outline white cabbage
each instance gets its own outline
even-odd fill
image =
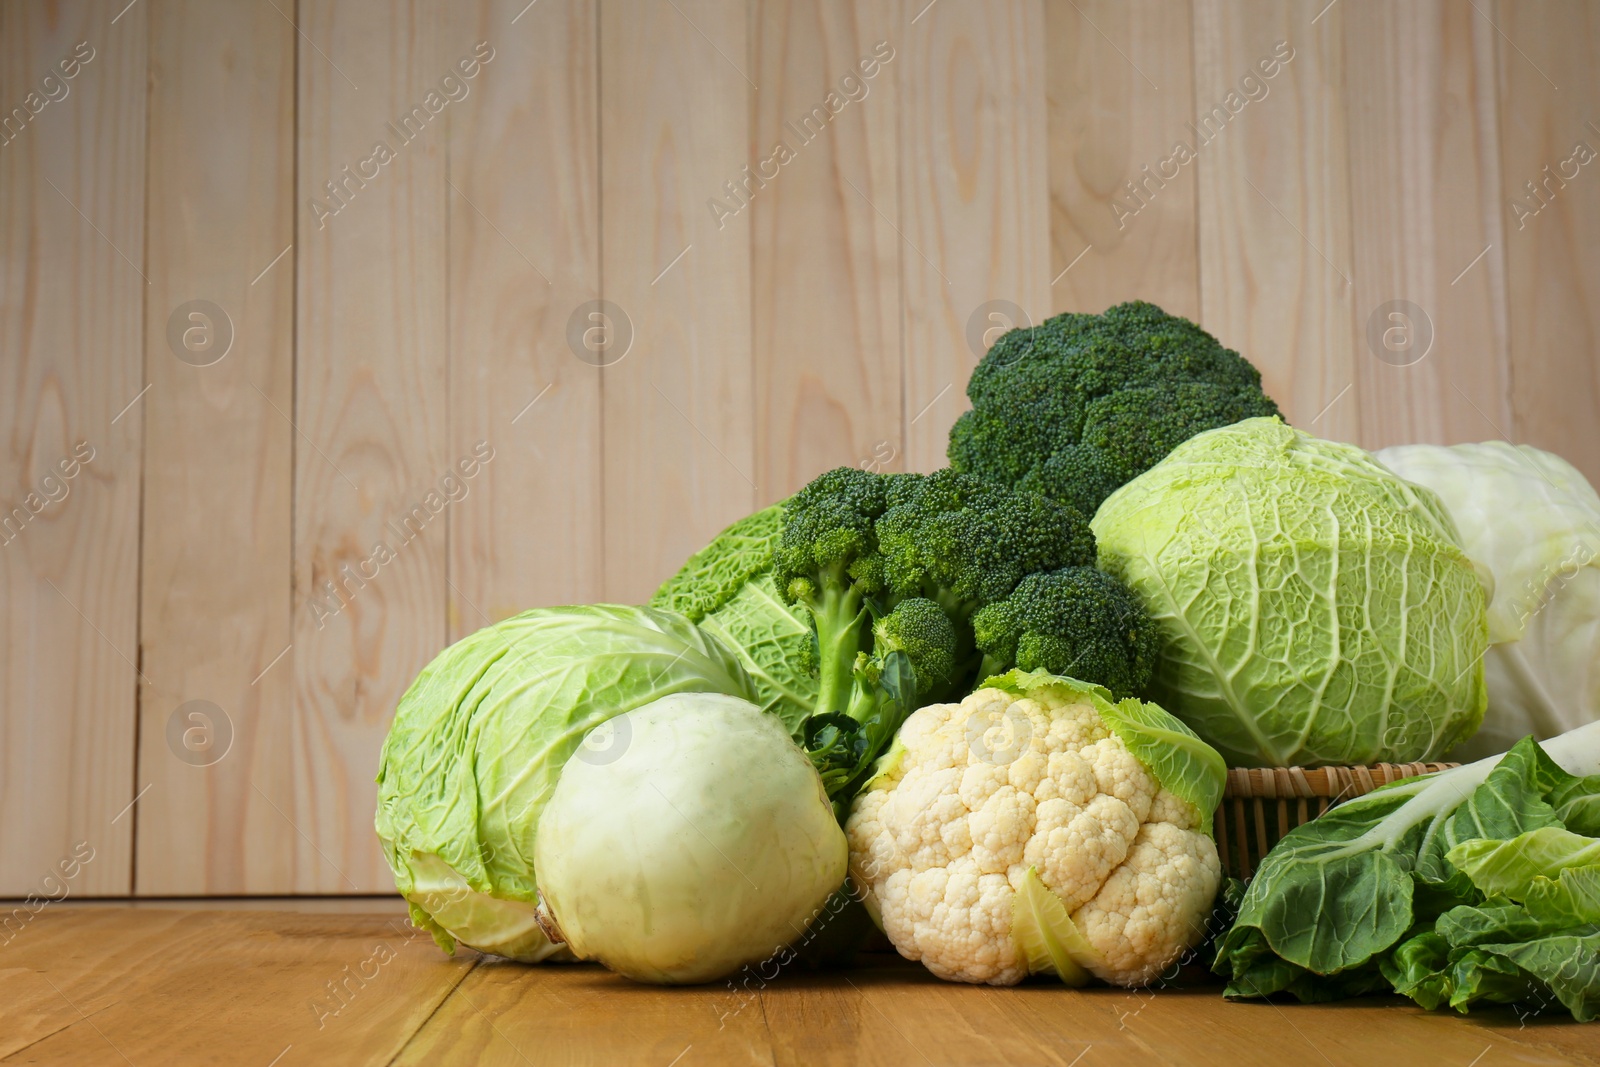
[[[542,911],[578,959],[594,960],[634,980],[674,984],[709,982],[760,961],[786,962],[786,946],[799,939],[847,874],[847,844],[817,771],[777,718],[744,699],[716,693],[678,693],[622,714],[597,729],[616,731],[604,759],[587,759],[583,749],[567,762],[538,823],[535,860]]]
[[[1451,753],[1454,758],[1474,759],[1504,751],[1523,736],[1550,738],[1600,718],[1600,496],[1577,469],[1556,455],[1527,446],[1490,442],[1452,446],[1412,445],[1385,448],[1377,458],[1403,477],[1437,492],[1453,516],[1468,555],[1493,572],[1495,589],[1489,610],[1491,647],[1484,661],[1489,707],[1481,731]]]

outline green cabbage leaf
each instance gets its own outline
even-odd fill
[[[1098,543],[1100,566],[1135,590],[1157,626],[1162,644],[1150,695],[1236,765],[1362,764],[1436,759],[1477,729],[1485,709],[1482,657],[1488,641],[1487,594],[1481,573],[1462,549],[1454,524],[1433,492],[1400,479],[1358,447],[1314,438],[1273,418],[1256,418],[1196,435],[1106,500],[1090,523]]]
[[[783,506],[780,502],[735,522],[694,555],[651,597],[650,606],[681,612],[735,651],[756,688],[758,706],[779,718],[797,740],[801,737],[803,720],[814,710],[819,684],[813,651],[814,639],[807,616],[782,598],[771,573],[773,550],[783,530]]]
[[[1477,1002],[1561,1005],[1580,1021],[1600,1016],[1600,840],[1593,836],[1591,799],[1600,795],[1600,723],[1593,723],[1540,744],[1527,737],[1502,756],[1393,784],[1347,802],[1287,834],[1268,854],[1245,891],[1236,920],[1220,943],[1214,969],[1228,979],[1227,997],[1257,997],[1285,991],[1309,1002],[1391,988],[1430,1008],[1448,1005],[1464,1011]]]

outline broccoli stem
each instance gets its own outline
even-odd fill
[[[980,605],[957,595],[951,590],[940,587],[934,587],[924,590],[921,594],[932,600],[953,620],[964,620],[970,618]]]
[[[854,686],[850,696],[850,701],[844,710],[847,715],[858,722],[865,722],[878,706],[884,695],[875,686],[860,682]]]
[[[980,685],[987,679],[1007,672],[1011,668],[1004,658],[986,653],[973,680],[973,685]]]
[[[854,679],[853,669],[857,654],[862,648],[864,625],[867,612],[862,595],[853,586],[846,575],[825,573],[819,596],[810,598],[806,605],[816,625],[819,656],[819,688],[816,709],[819,713],[844,711],[849,703]]]

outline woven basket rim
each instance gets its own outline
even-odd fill
[[[1460,764],[1448,762],[1417,762],[1401,764],[1384,763],[1355,766],[1229,768],[1223,794],[1223,799],[1345,797],[1361,795],[1379,787],[1401,779],[1452,768]]]

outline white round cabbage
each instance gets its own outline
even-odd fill
[[[1485,662],[1488,708],[1481,731],[1451,753],[1454,758],[1475,759],[1504,751],[1529,733],[1541,741],[1600,718],[1600,496],[1578,470],[1555,454],[1497,441],[1453,446],[1407,445],[1382,450],[1377,458],[1402,476],[1437,493],[1453,516],[1468,555],[1493,572],[1495,589],[1489,608],[1490,647]]]
[[[534,855],[539,893],[571,951],[636,980],[669,983],[705,983],[776,955],[799,937],[846,875],[848,848],[818,773],[779,720],[745,699],[707,693],[671,695],[612,719],[599,729],[613,732],[602,758],[589,758],[586,747],[568,760],[539,821]]]

